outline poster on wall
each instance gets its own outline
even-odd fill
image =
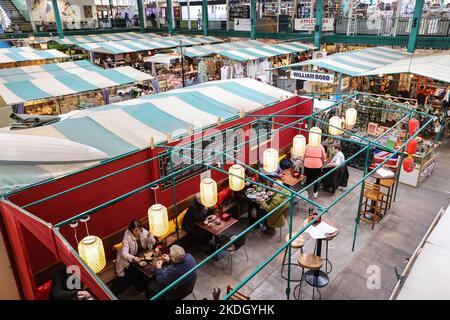
[[[251,20],[249,19],[235,19],[234,22],[234,30],[237,31],[251,31]]]
[[[73,3],[73,0],[58,0],[58,6],[62,22],[67,24],[70,29],[70,25],[75,25],[83,19],[93,19],[94,15],[93,8],[95,5],[94,0],[83,0],[83,8],[79,5]],[[52,0],[27,0],[27,7],[30,8],[30,15],[31,21],[36,22],[39,24],[46,23],[55,23],[55,18],[53,12]]]
[[[314,31],[315,29],[316,19],[314,18],[304,18],[300,19],[295,19],[295,30],[298,31]],[[334,18],[324,18],[322,21],[322,31],[333,31],[334,29]]]

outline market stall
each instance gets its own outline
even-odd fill
[[[370,48],[339,53],[316,59],[309,60],[287,66],[281,67],[283,69],[288,69],[304,66],[313,66],[312,68],[304,69],[305,73],[298,72],[294,68],[290,72],[292,78],[303,81],[301,88],[301,92],[309,93],[311,92],[332,94],[330,93],[351,91],[350,84],[351,79],[357,77],[364,79],[366,73],[378,68],[387,66],[396,61],[411,56],[403,50],[381,47]],[[355,90],[365,91],[368,87],[364,88],[360,86],[352,88]],[[322,76],[328,76],[326,80],[314,79]],[[382,85],[377,83],[381,90],[385,90]]]
[[[62,114],[80,108],[88,108],[107,104],[112,96],[116,95],[119,88],[133,86],[151,80],[152,76],[129,67],[123,67],[105,70],[94,65],[83,62],[79,65],[72,63],[66,64],[59,69],[26,73],[7,76],[4,82],[0,83],[0,94],[3,106],[12,106],[16,113],[51,115]],[[25,71],[36,71],[36,69],[29,70],[24,67]],[[53,65],[52,68],[58,68],[58,65]]]
[[[57,50],[38,50],[28,47],[16,47],[12,48],[4,48],[0,49],[0,69],[9,68],[22,66],[39,65],[47,63],[60,62],[67,60],[69,58],[66,54],[62,53]]]
[[[275,44],[266,44],[261,42],[251,41],[237,42],[209,46],[188,48],[185,55],[196,60],[198,68],[204,70],[203,75],[198,77],[199,82],[211,80],[248,77],[262,81],[266,83],[272,83],[272,78],[270,70],[273,66],[277,66],[283,64],[289,64],[291,54],[296,54],[314,49],[315,47],[298,42],[287,42]],[[295,90],[288,90],[292,92]]]

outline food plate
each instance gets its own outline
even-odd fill
[[[250,199],[256,199],[257,197],[257,196],[253,194],[249,194],[246,196]]]
[[[147,260],[152,260],[154,255],[154,253],[152,252],[148,252],[150,253],[145,253],[144,255],[144,259]]]
[[[145,261],[140,261],[139,264],[142,268],[143,267],[147,265],[147,262]]]
[[[247,191],[249,193],[253,192],[256,190],[253,188],[248,188]]]
[[[217,219],[217,216],[215,215],[210,215],[207,217],[207,221],[211,222]]]

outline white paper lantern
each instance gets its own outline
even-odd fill
[[[297,158],[300,157],[304,156],[305,152],[306,144],[306,139],[303,135],[299,134],[300,135],[296,135],[293,139],[292,156],[297,157]]]
[[[345,119],[347,127],[348,126],[353,126],[356,124],[357,116],[357,110],[354,108],[350,108],[346,110]]]
[[[207,178],[202,180],[200,184],[200,189],[201,203],[206,207],[213,207],[217,202],[217,185],[215,181],[211,178]]]
[[[320,146],[321,142],[321,134],[322,132],[320,128],[316,127],[312,127],[309,133],[308,144],[311,146],[315,147]]]
[[[151,234],[157,237],[163,236],[168,232],[169,224],[167,208],[160,204],[153,204],[148,210],[148,216],[149,226]]]
[[[337,116],[334,116],[330,118],[329,122],[328,133],[331,135],[340,135],[344,132],[343,131],[339,129],[342,128],[341,122],[342,122],[341,118]]]
[[[89,267],[91,269],[96,273],[98,273],[104,269],[106,265],[106,259],[105,255],[104,248],[102,241],[99,237],[92,235],[88,235],[79,242],[78,247],[78,251],[80,256],[85,262]]]
[[[264,151],[263,156],[263,166],[264,170],[268,173],[274,173],[278,171],[279,163],[279,154],[277,150],[273,148],[269,148]]]
[[[238,164],[233,164],[229,169],[229,174],[230,172],[229,179],[229,185],[230,189],[234,191],[238,191],[242,190],[245,186],[245,180],[244,180],[240,178],[245,178],[245,172],[244,168],[240,165]]]

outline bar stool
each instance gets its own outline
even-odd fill
[[[305,278],[305,269],[313,271],[319,271],[323,265],[322,258],[316,255],[312,254],[306,254],[302,253],[298,259],[298,263],[302,270],[301,278],[299,284],[295,287],[293,292],[294,296],[297,300],[300,300],[302,283],[304,280],[313,287],[313,301],[315,297],[314,293],[316,289],[319,295],[319,299],[321,299],[321,295],[318,288],[320,287],[317,280],[317,276],[315,274],[309,279]],[[298,288],[298,296],[295,295]]]
[[[385,194],[380,191],[380,185],[370,183],[366,181],[363,185],[364,190],[363,193],[363,197],[364,199],[361,205],[360,219],[372,225],[372,231],[374,228],[375,222],[379,221],[382,217],[383,205]],[[368,202],[371,201],[371,204]]]
[[[379,185],[387,189],[386,200],[386,201],[382,203],[386,205],[385,206],[383,210],[387,213],[387,210],[391,208],[391,206],[394,190],[396,179],[380,179],[380,181]]]
[[[303,253],[303,249],[304,245],[307,240],[303,235],[298,236],[295,240],[291,242],[291,248],[295,250],[299,248],[302,255]],[[284,251],[284,253],[281,272],[281,277],[286,280],[288,280],[286,276],[283,274],[285,266],[289,265],[289,263],[286,263],[286,260],[288,252],[288,247],[286,247]],[[302,280],[300,279],[292,279],[291,277],[290,281],[293,282],[299,282]],[[300,267],[299,263],[295,263],[291,262],[290,265]],[[286,243],[290,240],[289,235],[288,233],[285,238]]]

